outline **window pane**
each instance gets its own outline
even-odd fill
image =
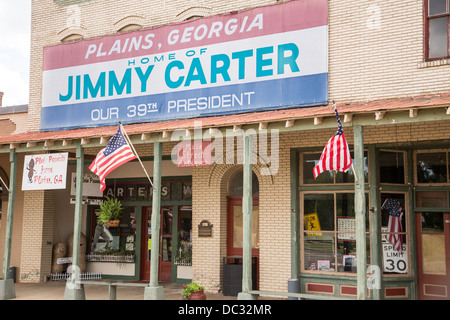
[[[447,17],[441,17],[443,18],[431,19],[429,21],[429,58],[444,57],[448,55],[447,50]]]
[[[303,154],[303,183],[305,184],[322,183],[326,183],[330,184],[334,182],[334,171],[325,171],[318,176],[316,180],[314,179],[313,172],[314,167],[318,162],[321,156],[321,153],[315,153],[313,154]]]
[[[446,275],[446,263],[445,240],[445,236],[436,234],[422,234],[422,256],[423,274],[429,274]]]
[[[334,194],[304,194],[304,218],[305,216],[304,230],[321,230],[334,231]]]
[[[428,16],[445,13],[447,12],[446,5],[447,0],[429,0]]]
[[[446,152],[442,152],[438,153],[417,153],[417,179],[419,183],[443,183],[447,182],[446,161]]]
[[[354,174],[352,166],[346,173],[342,172],[335,172],[336,176],[336,183],[354,183]],[[368,156],[367,152],[364,152],[364,177],[365,183],[368,183]],[[354,161],[354,154],[352,151],[351,154],[352,161]]]
[[[192,206],[183,206],[180,208],[179,229],[179,240],[180,240],[175,261],[174,260],[175,264],[182,265],[191,265],[192,261]]]
[[[404,171],[405,173],[404,162],[404,156],[403,152],[388,152],[380,151],[380,183],[388,183],[405,184],[405,176]]]
[[[243,207],[239,205],[234,205],[233,208],[233,248],[243,248]],[[252,248],[256,248],[259,242],[259,206],[252,206]]]
[[[444,231],[444,222],[443,215],[442,213],[434,212],[424,212],[426,213],[422,213],[421,219],[422,227],[422,232],[425,233],[443,233]]]
[[[305,270],[331,271],[335,271],[335,260],[334,247],[334,238],[331,234],[328,236],[305,236],[304,247],[304,252]]]
[[[357,272],[356,240],[341,240],[346,237],[342,234],[338,234],[337,249],[337,271],[342,272],[353,273]],[[367,265],[370,265],[370,239],[368,235],[366,237],[366,261]]]
[[[447,206],[447,192],[440,192],[432,191],[428,192],[423,191],[419,192],[416,192],[416,207],[423,208],[446,208]]]
[[[124,208],[120,216],[120,224],[116,227],[111,227],[98,223],[94,229],[91,249],[91,254],[98,253],[116,254],[125,255],[134,255],[135,239],[136,229],[135,231],[136,222],[135,207],[124,207]]]
[[[383,268],[385,274],[403,274],[408,272],[408,256],[406,230],[405,199],[404,194],[385,194],[387,193],[381,195],[382,205],[382,216],[381,214],[382,225]]]

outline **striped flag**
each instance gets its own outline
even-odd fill
[[[382,208],[383,210],[387,210],[389,213],[388,227],[387,232],[390,232],[386,236],[387,241],[388,241],[393,245],[394,249],[398,251],[402,251],[402,235],[398,233],[403,232],[401,223],[403,214],[402,208],[400,202],[395,199],[389,198],[383,203]]]
[[[335,135],[330,138],[323,151],[319,161],[317,165],[313,168],[314,179],[316,179],[318,175],[325,171],[329,170],[333,170],[345,172],[351,167],[352,161],[348,145],[346,141],[345,136],[339,116],[336,107],[335,112],[338,124],[338,129]]]
[[[106,186],[105,181],[106,176],[115,169],[124,164],[136,158],[125,138],[121,130],[121,125],[115,135],[110,139],[106,147],[99,152],[89,168],[92,172],[99,176],[101,185],[101,191],[103,192]]]

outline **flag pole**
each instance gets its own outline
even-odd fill
[[[359,181],[357,177],[353,162],[352,160],[352,165],[351,165],[354,175],[356,184],[360,185],[359,184]],[[332,108],[335,110],[337,110],[336,104],[334,100],[332,102]]]
[[[138,160],[148,179],[153,189],[154,186],[143,164],[134,147],[123,126],[121,122],[119,122],[119,125],[124,135],[134,154]]]

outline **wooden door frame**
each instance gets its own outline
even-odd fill
[[[242,248],[235,248],[232,246],[233,232],[233,216],[232,209],[233,205],[242,205],[242,196],[227,196],[227,252],[227,256],[243,256]],[[259,257],[259,248],[252,248],[252,257]],[[253,196],[253,206],[259,206],[259,196]]]
[[[148,229],[148,215],[152,210],[152,206],[142,206],[141,227],[141,238],[140,261],[140,267],[139,280],[149,280],[150,275],[149,270],[150,266],[147,264],[151,263],[147,261],[148,241],[147,243]],[[158,240],[160,252],[158,266],[158,280],[161,276],[161,267],[162,263],[161,250],[162,242],[161,244],[162,236],[163,223],[162,218],[164,208],[171,208],[173,212],[174,219],[178,219],[178,214],[175,214],[175,211],[178,206],[170,205],[161,205],[160,210],[160,216],[161,220],[160,229],[160,239]],[[173,234],[173,227],[174,223],[172,221],[172,248],[174,239]],[[169,276],[172,282],[172,269]],[[172,264],[173,256],[173,251],[170,264]],[[148,278],[146,275],[148,271]]]
[[[416,226],[416,232],[417,264],[417,273],[418,295],[418,299],[428,299],[439,300],[443,299],[447,300],[450,299],[450,224],[446,221],[450,221],[450,212],[444,208],[440,209],[436,208],[431,211],[424,210],[416,212],[415,218]],[[446,260],[446,275],[423,275],[423,263],[422,259],[423,255],[422,240],[422,234],[428,234],[427,232],[423,233],[422,230],[422,216],[423,212],[442,213],[443,225],[444,229],[442,234],[444,237]],[[424,288],[425,284],[435,285],[434,281],[440,281],[439,277],[446,277],[447,282],[446,285],[446,297],[441,296],[425,295]],[[436,190],[436,194],[442,193],[448,198],[448,193],[440,190]],[[440,206],[446,206],[443,202]],[[426,276],[430,280],[425,280]],[[419,207],[423,206],[421,203]]]

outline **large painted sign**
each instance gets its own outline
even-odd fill
[[[70,44],[64,44],[44,48],[44,61],[41,130],[46,131],[117,124],[119,120],[123,123],[151,122],[164,120],[318,105],[326,104],[328,99],[328,2],[324,0],[299,0],[235,13],[231,13],[124,34],[117,34]]]

